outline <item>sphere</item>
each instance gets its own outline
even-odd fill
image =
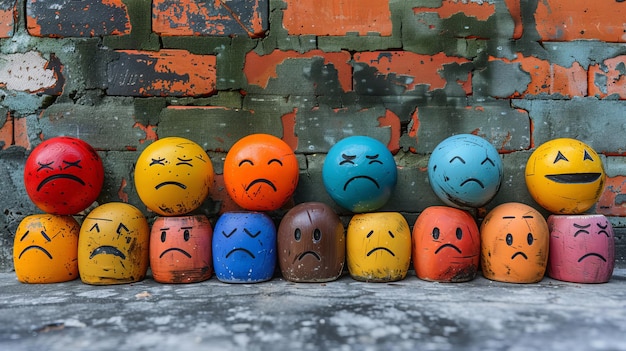
[[[190,140],[179,137],[167,137],[156,141],[143,150],[137,160],[134,174],[135,186],[141,201],[152,211],[164,216],[176,216],[186,214],[198,208],[207,197],[214,180],[214,172],[212,163],[209,157],[202,147]]]
[[[73,137],[62,136],[49,139],[43,142],[33,149],[26,161],[24,172],[24,182],[28,196],[35,205],[46,213],[61,215],[70,215],[79,213],[88,207],[96,200],[100,193],[104,182],[104,169],[101,159],[95,150],[86,142]]]
[[[525,178],[527,187],[530,194],[537,203],[545,209],[555,214],[581,214],[591,208],[598,200],[603,190],[606,176],[600,156],[588,145],[578,140],[567,138],[557,138],[549,141],[541,145],[532,153],[527,162],[525,170]]]
[[[495,147],[483,138],[470,134],[462,134],[449,137],[438,144],[428,160],[428,176],[431,187],[436,195],[447,205],[460,208],[476,208],[484,206],[493,199],[499,190],[503,177],[503,163]]]
[[[394,157],[384,144],[373,138],[365,136],[351,136],[340,141],[331,147],[325,159],[322,171],[322,178],[326,191],[334,201],[342,207],[356,213],[369,212],[377,210],[386,204],[390,198],[395,188],[397,180],[397,168]]]
[[[299,166],[295,154],[289,145],[279,138],[268,134],[253,134],[245,137],[236,142],[228,152],[224,162],[224,180],[227,192],[233,201],[245,210],[256,211],[271,211],[279,209],[291,198],[297,186],[299,177]]]

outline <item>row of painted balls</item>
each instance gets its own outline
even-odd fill
[[[178,137],[159,139],[142,151],[136,162],[134,174],[135,187],[140,198],[148,209],[162,216],[177,216],[190,213],[199,207],[207,197],[214,180],[213,164],[205,150],[193,141]],[[79,213],[93,203],[101,191],[104,175],[102,162],[91,146],[78,139],[67,137],[56,137],[43,142],[28,157],[24,173],[26,190],[33,203],[47,213],[66,215]],[[605,175],[600,157],[591,147],[577,140],[561,138],[545,142],[530,155],[525,170],[525,179],[529,192],[539,205],[555,214],[583,214],[596,203],[604,187]],[[227,153],[223,171],[225,188],[230,198],[245,211],[272,211],[284,206],[296,190],[299,177],[298,161],[292,148],[279,138],[265,134],[252,134],[237,141]],[[377,140],[366,136],[353,136],[344,139],[332,146],[325,159],[322,171],[322,178],[326,191],[338,205],[355,213],[374,212],[387,203],[395,188],[397,180],[397,166],[393,156],[386,146]],[[429,159],[428,166],[429,183],[433,191],[446,205],[466,209],[483,207],[499,192],[503,176],[503,167],[501,157],[493,145],[481,137],[469,134],[448,137],[436,147]]]
[[[265,212],[244,211],[223,213],[213,226],[204,215],[157,217],[151,228],[141,211],[129,204],[112,202],[97,207],[88,214],[80,225],[73,216],[42,214],[25,217],[17,229],[14,246],[14,265],[18,280],[25,283],[55,283],[80,278],[85,284],[102,285],[130,283],[145,279],[149,265],[153,278],[160,283],[193,283],[209,279],[214,275],[221,281],[231,283],[252,283],[266,281],[274,276],[277,263],[284,278],[296,282],[326,282],[340,278],[346,262],[349,275],[358,281],[387,282],[405,279],[411,260],[417,276],[425,280],[443,282],[464,282],[474,279],[480,267],[485,278],[512,283],[533,283],[542,280],[546,271],[551,278],[580,283],[600,283],[610,281],[614,265],[614,235],[610,223],[603,215],[551,215],[546,221],[538,211],[522,203],[502,203],[489,212],[479,227],[469,212],[449,206],[429,206],[419,215],[411,230],[404,216],[396,212],[373,212],[354,214],[346,230],[336,213],[326,204],[314,202],[298,204],[286,213],[277,227]]]

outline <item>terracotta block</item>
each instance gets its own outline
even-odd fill
[[[415,90],[417,86],[422,85],[427,86],[429,91],[445,88],[449,83],[444,76],[443,72],[448,65],[458,65],[469,62],[467,59],[447,56],[442,53],[434,55],[423,55],[405,51],[381,51],[377,52],[363,52],[354,54],[354,62],[365,64],[376,69],[375,76],[381,77],[389,84],[400,87],[402,92],[409,92]],[[355,82],[355,90],[363,94],[376,95],[375,86],[371,81],[374,77],[367,78],[362,75]],[[469,71],[464,80],[458,82],[462,87],[466,95],[470,95],[472,91]]]
[[[488,38],[500,35],[504,29],[500,27],[496,31],[494,26],[501,25],[498,20],[495,3],[484,1],[478,1],[442,0],[440,7],[413,7],[412,10],[416,23],[407,23],[406,28],[414,26],[421,28],[421,33],[415,33],[419,36],[427,36],[423,39],[440,40],[452,40],[452,38]],[[410,41],[413,38],[406,38]]]
[[[617,94],[621,100],[626,99],[626,55],[616,57],[604,60],[601,65],[597,64],[589,67],[589,95],[604,98],[614,94]]]
[[[118,59],[110,63],[108,67],[109,77],[108,95],[140,96],[206,96],[214,93],[216,84],[216,57],[212,55],[196,55],[184,50],[163,50],[156,52],[129,50],[116,51],[119,55]]]
[[[513,39],[519,39],[522,35],[523,30],[521,12],[521,5],[519,0],[504,0],[510,14],[514,22],[514,28]]]
[[[530,82],[527,86],[525,91],[520,92],[516,92],[510,97],[514,98],[521,97],[528,95],[549,94],[549,95],[558,94],[567,97],[580,97],[587,96],[587,72],[578,62],[574,62],[572,67],[565,67],[550,63],[549,61],[538,59],[534,57],[526,57],[519,55],[518,59],[512,60],[491,57],[489,61],[501,61],[510,64],[519,64],[522,71],[528,73],[530,78]]]
[[[247,35],[251,37],[262,37],[268,28],[268,0],[249,0],[209,1],[187,0],[182,1],[162,0],[154,0],[152,4],[152,25],[153,31],[162,36],[218,36]]]
[[[357,33],[362,36],[371,33],[375,33],[381,36],[391,36],[392,30],[391,12],[387,1],[338,0],[285,0],[287,6],[283,13],[283,26],[290,35],[342,36],[350,33]]]
[[[0,3],[0,38],[8,38],[13,35],[14,31],[15,22],[17,17],[17,13],[16,8],[17,0],[7,1]]]
[[[322,58],[325,65],[333,65],[338,75],[339,83],[344,92],[352,91],[352,68],[350,64],[351,57],[349,52],[345,51],[327,53],[320,50],[313,50],[305,53],[301,53],[294,51],[284,51],[274,50],[272,53],[262,56],[253,51],[246,54],[244,72],[249,84],[255,85],[265,89],[271,79],[278,78],[277,67],[289,60],[299,60],[315,58]],[[294,77],[284,77],[288,79]]]
[[[58,0],[31,0],[26,2],[26,22],[29,33],[34,36],[45,37],[89,37],[109,35],[123,35],[130,34],[131,28],[130,19],[126,6],[122,0],[80,0],[76,1]]]
[[[0,149],[4,150],[12,145],[13,141],[13,118],[9,112],[5,110],[1,111],[7,115],[2,116],[0,120],[4,120],[0,126]]]
[[[626,16],[626,2],[620,1],[600,1],[592,2],[581,0],[546,0],[537,2],[537,7],[535,14],[536,30],[544,41],[569,41],[581,39],[594,39],[607,42],[626,42],[626,33],[624,23]]]
[[[52,53],[49,59],[44,58],[40,52],[30,51],[25,53],[20,53],[0,55],[0,88],[31,93],[42,93],[52,95],[60,95],[65,80],[62,74],[63,66],[58,58]]]
[[[626,217],[626,176],[617,176],[613,177],[607,177],[606,180],[604,189],[596,205],[596,212],[608,216],[613,216]]]

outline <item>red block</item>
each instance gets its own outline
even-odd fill
[[[17,14],[16,8],[17,0],[13,0],[15,1],[4,3],[0,3],[0,38],[8,38],[12,36],[14,32],[15,20],[16,22]]]
[[[537,2],[537,8],[535,12],[535,19],[537,31],[543,40],[550,41],[569,41],[583,39],[594,39],[606,42],[626,42],[626,27],[625,23],[626,13],[626,1],[596,1],[574,0],[544,0]]]
[[[108,68],[109,76],[108,95],[137,96],[205,96],[213,94],[216,89],[216,57],[212,55],[196,55],[184,50],[162,50],[157,52],[129,50],[116,51],[120,55],[117,60],[110,62]]]
[[[161,36],[216,36],[247,35],[251,37],[262,37],[268,28],[268,0],[247,0],[213,1],[183,0],[179,1],[165,0],[154,0],[152,4],[152,30]]]
[[[26,22],[29,33],[34,36],[45,37],[89,37],[109,35],[125,35],[130,33],[131,29],[130,20],[126,6],[122,0],[82,0],[78,1],[56,0],[27,0],[26,5]]]
[[[521,92],[516,92],[511,98],[523,97],[527,95],[550,94],[559,94],[565,97],[580,97],[587,96],[587,72],[577,61],[570,67],[565,67],[550,63],[549,61],[543,60],[533,57],[525,57],[520,55],[514,60],[510,60],[490,57],[490,61],[501,61],[510,64],[519,64],[522,71],[527,72],[531,79],[525,91]]]
[[[589,67],[589,95],[596,96],[603,98],[616,94],[622,100],[626,99],[626,54],[605,60],[601,65],[597,64]]]
[[[391,14],[388,1],[339,0],[285,0],[287,6],[283,13],[283,26],[287,31],[289,35],[343,36],[349,33],[357,33],[362,36],[371,33],[375,33],[381,36],[391,36],[392,30]]]
[[[430,91],[444,88],[448,82],[444,78],[441,73],[446,65],[467,63],[469,60],[462,58],[446,56],[445,54],[441,53],[434,55],[423,55],[405,51],[381,51],[377,52],[368,52],[356,53],[353,60],[358,63],[364,63],[369,66],[376,68],[377,75],[384,76],[394,84],[402,86],[405,92],[412,91],[419,85],[426,85]],[[467,95],[471,94],[471,82],[469,72],[467,79],[460,83]],[[357,89],[359,82],[355,82]],[[393,74],[393,78],[389,77]]]

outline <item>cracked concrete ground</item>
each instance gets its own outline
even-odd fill
[[[626,350],[626,268],[617,268],[610,282],[603,284],[573,284],[545,278],[538,284],[512,284],[490,281],[480,276],[471,282],[451,284],[433,283],[419,280],[411,270],[406,280],[390,283],[372,283],[358,282],[345,275],[336,281],[325,283],[292,283],[277,277],[267,282],[252,284],[224,284],[214,277],[202,283],[179,285],[160,284],[149,278],[135,284],[108,286],[89,286],[77,280],[61,284],[33,285],[19,283],[12,273],[0,273],[0,350],[339,350],[565,350]]]

